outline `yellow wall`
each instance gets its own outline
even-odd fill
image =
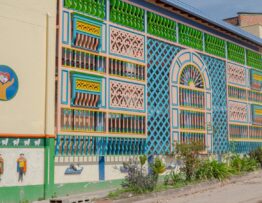
[[[254,35],[258,37],[262,38],[262,25],[258,24],[256,24],[254,25],[242,27],[241,28],[248,32],[249,32]]]
[[[1,27],[0,36],[1,41],[0,46],[0,64],[9,66],[16,72],[19,82],[19,88],[16,96],[11,101],[0,101],[0,135],[3,136],[6,134],[35,134],[40,135],[49,134],[54,135],[54,112],[55,100],[54,95],[55,87],[55,30],[56,4],[56,0],[0,0],[0,23]]]

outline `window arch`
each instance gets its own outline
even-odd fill
[[[170,121],[171,125],[170,129],[171,133],[171,138],[172,148],[177,143],[187,143],[193,141],[197,141],[201,142],[206,146],[206,150],[211,150],[212,146],[212,132],[208,131],[207,126],[211,126],[211,88],[206,66],[199,55],[191,50],[182,50],[177,55],[173,61],[170,71]]]
[[[189,64],[183,67],[180,72],[179,81],[179,110],[180,108],[179,115],[179,124],[180,134],[179,138],[180,143],[186,143],[194,141],[199,142],[206,145],[205,130],[206,119],[205,112],[205,93],[204,82],[202,74],[196,66]]]
[[[188,86],[194,88],[198,88],[203,89],[204,87],[204,82],[203,77],[200,71],[193,65],[187,65],[182,69],[179,80],[180,81],[180,85]]]

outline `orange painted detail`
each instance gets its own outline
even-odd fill
[[[76,29],[79,31],[80,31],[91,34],[98,36],[100,36],[101,32],[101,31],[100,27],[84,22],[80,21],[77,21],[76,25]]]
[[[24,138],[55,138],[56,136],[57,135],[45,134],[16,134],[4,133],[0,133],[0,137],[9,137]]]

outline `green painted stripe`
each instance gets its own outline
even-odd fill
[[[54,153],[55,149],[54,139],[52,138],[47,138],[45,141],[45,159],[44,182],[44,197],[47,198],[51,197],[53,193],[54,183]]]
[[[13,203],[30,201],[43,199],[44,191],[44,185],[36,185],[32,186],[25,186],[17,187],[19,186],[9,187],[0,187],[0,202]]]
[[[114,189],[120,187],[121,187],[122,179],[118,179],[118,180],[107,181],[99,182],[92,182],[86,183],[88,182],[80,183],[74,183],[60,184],[56,184],[54,188],[54,196],[63,196],[73,194],[75,194],[87,192],[94,192],[99,190],[103,190]]]
[[[44,144],[45,140],[41,138],[11,138],[5,137],[7,138],[0,138],[0,148],[43,148],[45,143]]]
[[[47,200],[47,198],[63,196],[68,195],[81,193],[88,192],[96,192],[94,191],[113,189],[121,187],[122,179],[121,179],[116,180],[99,182],[91,183],[93,182],[72,183],[62,184],[57,184],[50,187],[50,185],[49,184],[48,191],[48,196],[45,197]],[[33,186],[25,186],[17,187],[19,186],[9,187],[0,187],[0,202],[16,203],[20,201],[22,202],[38,200],[43,200],[44,198],[45,192],[45,185],[35,185]]]

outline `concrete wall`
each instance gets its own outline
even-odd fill
[[[1,148],[0,151],[4,160],[4,174],[1,176],[0,187],[13,186],[38,185],[40,185],[44,184],[44,149],[42,148],[37,148],[33,149],[27,148]],[[19,158],[20,153],[23,153],[25,158],[26,158],[27,164],[27,168],[26,173],[23,177],[23,181],[18,181],[17,163],[17,159]]]
[[[94,182],[99,181],[99,157],[95,156],[91,156],[87,157],[56,157],[55,162],[55,184],[75,183],[86,182]],[[120,171],[120,168],[123,167],[123,162],[127,162],[128,160],[133,159],[139,160],[137,156],[105,156],[105,181],[112,180],[123,179],[127,174]],[[83,168],[81,174],[75,175],[69,175],[65,174],[66,170],[72,163],[79,168]],[[147,164],[145,164],[145,168],[147,168]]]
[[[241,27],[242,29],[248,32],[249,32],[254,35],[258,37],[262,38],[262,22],[261,20],[261,24],[257,24],[248,26]]]
[[[98,181],[99,179],[98,156],[91,156],[89,157],[56,157],[55,164],[55,184],[71,183],[90,182]],[[73,163],[76,166],[80,168],[84,167],[81,173],[82,174],[73,175],[69,175],[65,174],[66,169]]]
[[[0,201],[9,202],[19,202],[20,194],[23,190],[23,198],[30,199],[36,199],[40,197],[44,197],[44,184],[49,183],[52,171],[45,172],[46,166],[51,165],[52,161],[50,153],[45,153],[44,144],[48,140],[41,139],[41,145],[34,146],[32,139],[30,146],[24,142],[34,138],[38,139],[54,135],[55,81],[55,67],[56,23],[56,0],[0,0],[0,22],[1,28],[0,37],[1,41],[0,52],[0,65],[4,65],[10,67],[16,74],[18,78],[18,90],[16,96],[8,101],[4,101],[0,100],[0,153],[4,161],[4,173],[1,177],[0,186]],[[22,181],[18,181],[17,163],[17,159],[22,152],[27,161],[27,170]],[[13,142],[18,136],[20,140],[20,143]],[[8,143],[5,142],[9,139]]]
[[[16,72],[19,83],[19,88],[16,96],[11,101],[0,101],[0,136],[19,135],[37,135],[54,134],[54,113],[55,101],[54,97],[55,75],[55,29],[56,7],[56,1],[52,0],[7,0],[0,0],[0,11],[1,15],[0,20],[1,29],[0,36],[1,41],[0,52],[0,64],[9,66]]]
[[[105,159],[105,180],[112,180],[119,179],[123,179],[127,174],[120,171],[120,168],[123,167],[123,162],[127,162],[130,159],[137,159],[138,161],[138,157],[132,156],[107,156]]]

